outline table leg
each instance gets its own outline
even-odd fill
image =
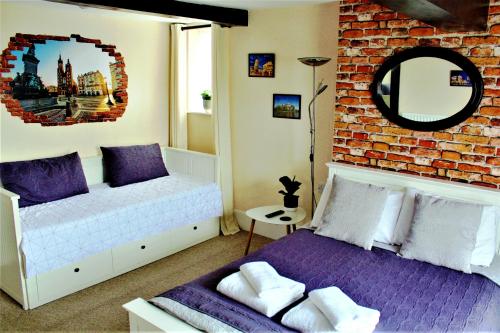
[[[292,226],[292,230],[293,232],[297,230],[297,228],[296,224],[293,224]]]
[[[287,234],[291,234],[291,225],[286,225]]]
[[[253,234],[253,232],[255,224],[255,219],[252,219],[251,225],[250,227],[248,239],[245,251],[245,257],[248,254],[252,238]]]

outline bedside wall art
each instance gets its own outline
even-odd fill
[[[11,37],[7,48],[3,50],[0,65],[1,102],[5,104],[8,112],[13,116],[21,118],[25,123],[38,123],[44,126],[71,125],[81,123],[114,121],[125,112],[128,99],[127,91],[128,79],[123,58],[114,45],[103,44],[100,40],[86,38],[73,34],[69,37],[64,36],[19,34]]]
[[[301,95],[285,94],[273,94],[273,117],[278,118],[297,119],[301,119]]]
[[[254,54],[249,54],[248,59],[248,77],[254,77],[275,78],[275,54],[271,53],[252,53]]]

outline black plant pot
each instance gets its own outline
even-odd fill
[[[287,211],[294,211],[296,210],[298,206],[298,202],[299,196],[293,195],[285,195],[284,198],[284,206]]]

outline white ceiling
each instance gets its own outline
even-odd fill
[[[307,5],[313,5],[318,4],[339,1],[337,0],[180,0],[184,2],[217,6],[230,8],[234,8],[250,10],[257,9],[270,8],[285,7]]]

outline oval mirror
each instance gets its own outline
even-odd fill
[[[462,122],[473,114],[480,104],[483,92],[483,81],[480,73],[474,64],[465,57],[454,51],[448,49],[432,47],[418,47],[402,51],[387,59],[376,73],[371,88],[374,101],[381,113],[391,121],[405,128],[423,131],[436,131],[452,127]]]

